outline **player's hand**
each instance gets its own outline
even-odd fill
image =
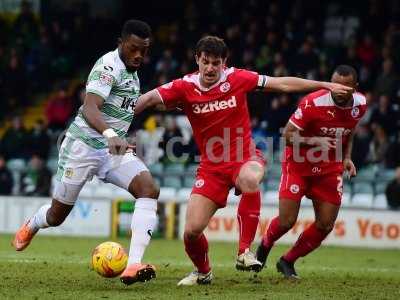
[[[327,137],[314,137],[310,139],[311,145],[320,147],[324,151],[328,151],[331,149],[335,149],[336,147],[337,140],[335,138]]]
[[[344,169],[347,173],[350,178],[353,177],[355,177],[357,173],[356,170],[356,168],[354,164],[351,159],[347,158],[343,160],[343,165]]]
[[[326,84],[326,88],[330,90],[333,94],[340,96],[343,96],[354,93],[354,88],[346,86],[341,84],[328,82]]]
[[[124,155],[128,149],[132,149],[135,147],[131,145],[125,140],[120,138],[121,137],[115,136],[117,137],[112,137],[107,139],[108,142],[109,152],[114,155]]]

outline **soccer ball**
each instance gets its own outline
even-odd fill
[[[115,242],[108,241],[100,244],[93,250],[92,255],[92,266],[95,271],[100,275],[104,277],[110,278],[115,277],[122,273],[127,266],[128,256],[123,248],[120,244]]]

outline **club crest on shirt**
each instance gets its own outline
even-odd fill
[[[294,115],[295,117],[295,119],[302,119],[303,115],[302,114],[302,110],[300,108],[296,108],[298,109],[296,110]]]
[[[225,93],[229,91],[230,90],[230,86],[229,82],[223,82],[225,83],[221,84],[220,89],[221,92]]]
[[[351,112],[351,116],[354,118],[358,118],[360,113],[359,109],[358,107],[354,107]]]
[[[204,184],[204,180],[202,179],[198,179],[197,181],[196,179],[195,186],[197,188],[201,188]]]
[[[297,194],[298,193],[300,189],[299,190],[299,185],[295,184],[293,184],[290,186],[290,190],[293,194]]]

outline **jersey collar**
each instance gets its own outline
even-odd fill
[[[209,91],[217,86],[221,83],[226,81],[229,74],[231,74],[234,70],[234,68],[232,66],[231,68],[227,68],[222,71],[221,75],[219,80],[211,86],[209,87],[205,87],[201,85],[200,80],[200,74],[198,73],[193,74],[189,75],[186,75],[184,78],[185,81],[190,82],[196,85],[197,88],[202,91],[205,92]]]

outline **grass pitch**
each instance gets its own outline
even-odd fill
[[[0,299],[184,299],[349,299],[400,299],[400,250],[378,250],[331,247],[323,247],[297,263],[297,270],[302,279],[298,282],[292,282],[282,279],[275,269],[275,264],[279,256],[286,250],[288,246],[277,246],[270,255],[267,268],[257,274],[236,271],[234,267],[236,248],[236,244],[210,242],[210,253],[214,275],[214,280],[211,286],[177,287],[177,282],[186,274],[192,271],[192,267],[185,255],[181,241],[153,240],[146,254],[145,260],[157,265],[157,279],[144,284],[140,283],[125,287],[118,279],[104,279],[91,270],[89,264],[91,250],[105,239],[51,237],[39,236],[35,238],[31,246],[22,253],[17,253],[9,246],[12,237],[8,235],[0,235]],[[128,247],[128,239],[117,241]]]

